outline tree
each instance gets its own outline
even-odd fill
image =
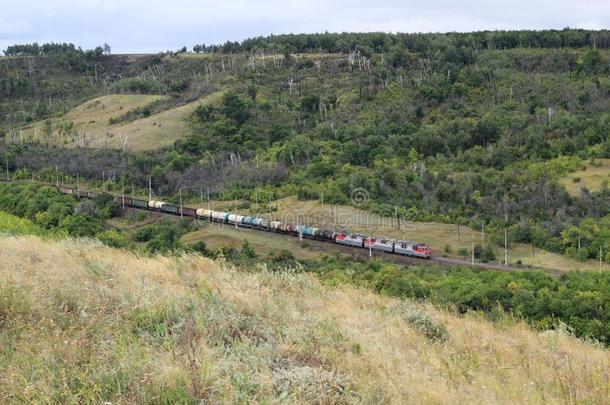
[[[245,260],[252,259],[256,257],[256,254],[254,250],[248,241],[244,239],[242,245],[241,250],[239,255],[241,259]]]
[[[250,85],[249,87],[248,85],[247,91],[248,95],[249,95],[253,102],[256,102],[256,98],[258,90],[255,85]]]

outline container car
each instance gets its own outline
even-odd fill
[[[225,217],[228,216],[228,213],[216,211],[213,211],[211,214],[211,218],[214,220],[221,222],[223,222],[225,221]]]
[[[332,231],[328,230],[323,230],[319,231],[319,237],[325,240],[332,241],[334,242],[335,241],[336,233]]]
[[[196,209],[194,208],[186,207],[182,207],[182,215],[190,217],[195,217],[196,215]]]
[[[197,209],[196,211],[196,215],[197,217],[208,218],[208,219],[211,218],[211,215],[213,211],[208,209]]]
[[[146,209],[148,208],[148,201],[144,200],[137,199],[131,198],[131,202],[130,205],[137,208]]]

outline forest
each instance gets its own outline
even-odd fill
[[[74,47],[14,46],[6,54],[34,56],[0,58],[0,132],[4,132],[0,158],[13,177],[74,181],[76,175],[110,190],[126,186],[145,191],[150,176],[155,192],[174,202],[180,188],[187,199],[197,200],[201,190],[209,187],[215,199],[297,196],[302,199],[321,199],[334,204],[352,204],[352,190],[366,190],[366,199],[358,205],[373,212],[394,212],[408,220],[460,223],[477,229],[484,225],[494,243],[502,243],[506,226],[509,231],[509,243],[526,243],[582,259],[597,258],[600,252],[610,261],[610,192],[605,180],[598,189],[581,188],[576,196],[567,192],[561,180],[610,158],[610,56],[608,31],[566,30],[429,34],[329,34],[272,36],[212,46],[196,45],[193,53],[173,52],[128,60],[122,56],[106,55],[103,46],[99,58],[87,59],[78,70],[62,62],[65,55],[76,52]],[[201,103],[187,119],[188,131],[170,147],[144,151],[67,147],[82,135],[62,115],[78,103],[102,94],[161,94],[168,99],[126,112],[119,121],[137,122],[138,118],[183,105],[219,90],[223,94],[218,103]],[[42,138],[24,143],[17,128],[44,121]]]

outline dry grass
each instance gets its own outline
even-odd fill
[[[603,183],[605,182],[610,183],[610,159],[596,159],[594,164],[590,161],[585,162],[584,170],[581,170],[571,173],[560,181],[565,187],[569,194],[575,197],[579,196],[583,187],[591,191],[600,191]]]
[[[110,126],[109,119],[120,117],[128,112],[165,98],[165,96],[125,95],[112,95],[100,97],[86,102],[75,108],[59,119],[53,120],[54,125],[63,122],[73,122],[76,131],[80,134],[84,134],[87,144],[92,147],[122,148],[125,143],[128,149],[135,151],[152,150],[171,145],[188,131],[186,120],[198,105],[202,103],[209,103],[214,104],[219,102],[222,92],[216,92],[193,102],[161,112],[130,122],[122,122]],[[44,121],[31,125],[23,130],[22,135],[25,139],[41,139],[45,125]]]
[[[242,228],[236,229],[232,226],[228,225],[211,224],[213,225],[205,226],[195,232],[191,232],[181,238],[181,242],[186,243],[192,243],[201,240],[205,241],[208,248],[212,251],[222,247],[232,247],[239,250],[244,240],[247,240],[255,251],[260,256],[265,256],[271,254],[276,254],[284,250],[290,251],[298,260],[313,259],[319,259],[321,254],[328,253],[331,247],[326,243],[312,240],[299,241],[298,238],[270,232],[263,232]]]
[[[313,276],[305,274],[236,271],[229,266],[195,256],[146,258],[85,241],[48,242],[35,237],[5,237],[0,237],[0,364],[0,402],[78,402],[147,403],[204,402],[383,403],[606,403],[610,397],[610,353],[604,349],[578,340],[562,332],[536,333],[523,323],[507,319],[494,326],[476,315],[459,317],[428,306],[394,300],[349,287],[332,288],[321,285]],[[448,333],[442,340],[432,339],[425,325],[435,325]]]
[[[73,122],[78,132],[93,135],[103,133],[110,128],[109,120],[118,118],[128,112],[165,98],[164,96],[150,95],[109,95],[99,97],[88,101],[76,107],[59,119],[50,119],[54,125],[64,121]],[[41,121],[30,125],[23,130],[23,134],[26,139],[34,139],[36,131],[40,134],[44,133],[45,121]]]
[[[109,147],[120,148],[126,137],[128,149],[135,151],[152,150],[171,145],[186,134],[187,130],[187,124],[186,119],[190,116],[197,106],[203,103],[217,104],[222,96],[222,92],[217,92],[209,95],[198,100],[173,109],[168,110],[122,125],[110,127],[107,131],[109,133],[98,134],[103,139],[107,141]]]

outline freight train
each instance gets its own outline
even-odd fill
[[[245,227],[258,230],[285,234],[359,248],[381,251],[407,256],[429,259],[431,255],[431,249],[424,243],[368,236],[361,234],[346,232],[338,232],[302,225],[294,225],[289,223],[250,216],[239,215],[234,213],[193,208],[180,206],[156,200],[143,200],[130,197],[115,196],[114,200],[127,207],[205,220],[213,222],[227,224],[238,227]],[[79,198],[94,198],[97,193],[64,187],[59,187],[60,192],[73,195]]]

